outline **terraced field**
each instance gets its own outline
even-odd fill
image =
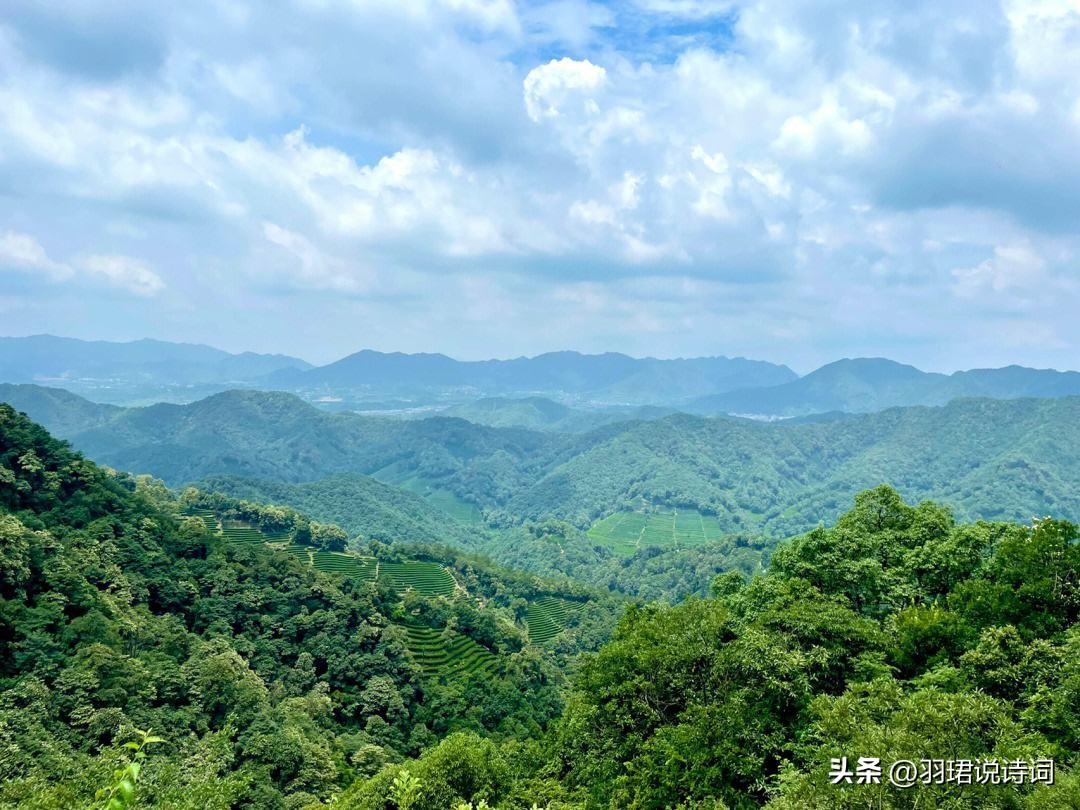
[[[236,521],[223,521],[221,533],[226,542],[230,544],[263,544],[268,540],[261,530],[256,527]]]
[[[186,515],[200,518],[210,531],[216,532],[218,529],[218,520],[215,513],[211,509],[199,508],[189,508],[185,513]]]
[[[407,561],[399,563],[385,562],[380,564],[379,576],[385,579],[395,590],[402,591],[410,588],[427,595],[451,595],[455,588],[455,580],[446,568],[436,563],[421,561]]]
[[[483,522],[483,517],[480,509],[475,505],[460,498],[450,491],[436,488],[429,488],[425,491],[420,493],[429,503],[462,522],[470,524],[479,524]]]
[[[209,528],[218,533],[231,545],[241,545],[269,543],[324,572],[335,573],[370,581],[382,576],[395,590],[402,591],[410,588],[427,595],[452,595],[456,586],[454,578],[446,568],[436,563],[423,561],[409,561],[398,563],[378,563],[375,558],[320,550],[292,542],[292,534],[285,532],[267,532],[241,521],[220,521],[210,509],[190,509],[186,514],[201,518]]]
[[[529,604],[526,616],[526,622],[530,641],[537,643],[546,642],[564,630],[571,615],[581,611],[585,604],[552,596],[546,596]]]
[[[309,546],[297,544],[291,544],[281,548],[284,552],[295,557],[302,562],[306,564],[312,565],[314,561],[314,555],[315,549]]]
[[[413,657],[427,675],[434,676],[449,676],[465,672],[470,673],[477,672],[486,673],[491,671],[497,663],[497,657],[491,652],[463,634],[454,633],[448,642],[444,642],[441,637],[441,631],[427,626],[403,624],[407,635],[406,645]]]
[[[595,523],[588,532],[590,539],[613,550],[617,553],[629,556],[645,546],[657,546],[667,548],[688,548],[719,539],[724,535],[715,517],[703,515],[694,510],[670,510],[647,513],[641,512],[623,512],[615,513]]]
[[[369,581],[376,578],[378,567],[376,559],[372,557],[361,557],[356,555],[320,550],[314,550],[309,554],[310,560],[316,569],[323,572],[334,573]]]
[[[395,462],[372,473],[372,477],[382,482],[414,493],[422,497],[432,505],[461,522],[473,524],[483,523],[483,517],[479,507],[462,499],[449,490],[434,486],[429,482],[415,475],[409,470],[403,470],[400,462]]]

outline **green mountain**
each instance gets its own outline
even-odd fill
[[[465,549],[482,547],[484,540],[481,529],[461,523],[420,496],[363,475],[344,473],[300,484],[226,476],[213,476],[197,484],[197,488],[249,501],[290,506],[321,521],[334,523],[345,529],[351,536],[388,543],[399,542],[418,544],[446,544]]]
[[[639,406],[615,409],[591,410],[576,408],[541,397],[508,398],[504,397],[490,397],[447,408],[439,412],[442,416],[461,418],[474,423],[495,427],[514,427],[532,430],[568,433],[581,433],[606,425],[629,421],[655,419],[675,413],[674,409],[655,406]]]
[[[123,404],[163,400],[190,401],[227,386],[260,378],[284,369],[303,370],[311,366],[304,361],[290,356],[249,353],[233,354],[204,345],[175,343],[146,339],[129,342],[88,341],[48,335],[25,337],[0,337],[0,382],[56,384],[99,401]]]
[[[737,572],[715,578],[711,596],[672,606],[631,604],[613,627],[618,602],[492,568],[476,558],[419,550],[412,557],[377,543],[345,554],[305,544],[342,541],[343,534],[290,511],[188,489],[179,498],[154,480],[105,471],[6,405],[0,404],[0,773],[0,806],[46,808],[103,806],[211,810],[242,808],[341,810],[521,808],[723,807],[781,810],[821,807],[1067,808],[1080,796],[1080,532],[1066,521],[1043,517],[1028,524],[958,522],[949,508],[930,502],[909,506],[889,486],[863,492],[836,522],[780,544],[766,573],[747,581]],[[960,760],[995,778],[858,782],[861,755],[876,757],[886,775],[898,761]],[[982,424],[1007,402],[973,401]]]
[[[418,549],[413,557],[375,545],[347,555],[295,545],[335,534],[294,513],[188,490],[180,499],[152,480],[107,471],[87,461],[6,404],[0,404],[0,746],[0,807],[91,807],[96,790],[109,790],[129,753],[122,744],[145,739],[135,729],[152,729],[162,748],[139,780],[139,806],[186,810],[305,807],[338,793],[355,779],[431,746],[454,730],[520,741],[539,735],[561,708],[562,661],[606,635],[618,603],[581,589],[559,590],[533,577],[492,569],[480,560]],[[530,640],[529,610],[546,619],[544,641]]]
[[[17,403],[18,410],[33,413],[37,421],[48,425],[56,435],[69,436],[102,426],[123,412],[123,408],[113,405],[95,403],[63,389],[43,387],[39,385],[0,383],[0,402]]]
[[[652,423],[638,423],[548,468],[538,480],[505,502],[508,513],[534,518],[552,513],[582,525],[615,508],[635,508],[636,503],[681,505],[716,515],[725,531],[762,531],[780,538],[835,518],[855,492],[888,482],[912,499],[935,498],[950,502],[965,519],[1026,519],[1038,514],[1080,515],[1080,498],[1071,483],[1080,471],[1080,397],[1037,400],[956,400],[943,407],[896,408],[873,414],[795,424],[675,416]]]
[[[998,369],[982,369],[956,372],[950,375],[923,372],[913,367],[882,358],[840,359],[798,379],[775,386],[740,390],[701,397],[688,404],[687,410],[706,414],[725,413],[762,417],[787,417],[834,411],[855,412],[871,412],[897,406],[924,405],[942,405],[953,399],[964,397],[986,397],[1004,399],[1031,397],[1055,397],[1080,395],[1080,373],[1010,366]]]
[[[560,517],[583,529],[610,512],[655,506],[684,507],[715,517],[721,532],[764,533],[781,538],[834,518],[857,491],[886,482],[897,486],[906,497],[947,499],[964,518],[1025,519],[1036,514],[1080,515],[1080,495],[1073,484],[1080,473],[1080,398],[954,401],[942,407],[897,408],[844,418],[768,423],[729,418],[709,419],[685,415],[610,425],[576,435],[481,426],[459,419],[394,420],[323,412],[288,394],[233,390],[186,406],[163,405],[119,411],[105,423],[65,433],[75,446],[103,464],[135,472],[148,472],[176,486],[220,474],[301,484],[339,473],[360,473],[423,492],[439,491],[482,508],[500,526]],[[32,413],[40,399],[19,388],[13,404]]]
[[[407,395],[426,401],[450,400],[456,402],[494,395],[538,395],[594,403],[667,405],[697,396],[755,386],[781,384],[797,376],[785,366],[739,358],[718,357],[663,360],[652,358],[639,359],[616,353],[590,355],[567,351],[506,360],[459,361],[440,354],[385,353],[364,350],[322,367],[306,370],[284,370],[267,376],[264,386],[308,393],[328,392],[360,401]]]

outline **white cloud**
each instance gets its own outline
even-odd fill
[[[6,270],[34,274],[38,274],[39,278],[51,284],[73,281],[101,279],[109,285],[121,288],[140,297],[154,296],[165,288],[165,282],[145,262],[129,256],[117,255],[92,255],[78,258],[66,263],[52,259],[37,239],[29,234],[13,231],[8,231],[0,235],[0,271]]]
[[[49,280],[63,280],[71,275],[71,269],[66,265],[51,259],[41,244],[31,235],[14,231],[7,231],[0,235],[0,271],[4,269],[27,272],[42,272]]]
[[[106,280],[109,284],[141,297],[151,297],[164,290],[165,284],[161,277],[143,261],[128,256],[118,255],[90,255],[79,261],[79,265],[85,272]]]
[[[1049,286],[1052,282],[1046,273],[1047,265],[1046,260],[1027,244],[997,245],[991,257],[971,267],[953,269],[952,274],[954,280],[953,291],[960,297],[969,299],[981,295],[999,296],[1008,295],[1015,300],[1022,300],[1032,296],[1041,296],[1050,292]]]
[[[267,242],[284,249],[295,260],[288,265],[287,274],[293,277],[301,288],[330,290],[353,294],[369,289],[372,274],[364,268],[351,267],[340,260],[327,256],[305,237],[273,223],[267,222],[262,225],[262,233]]]
[[[588,114],[595,115],[599,110],[593,94],[605,84],[607,73],[605,69],[586,60],[576,60],[564,57],[531,69],[524,79],[523,84],[525,106],[530,119],[537,123],[545,118],[555,118],[563,115],[571,105]]]
[[[185,295],[216,294],[207,267],[220,268],[237,296],[265,307],[274,285],[363,301],[390,326],[403,318],[395,307],[414,307],[416,331],[439,339],[434,313],[482,290],[526,309],[544,283],[576,290],[590,301],[644,277],[691,279],[706,306],[774,307],[757,340],[713,349],[750,352],[780,335],[809,334],[784,323],[842,300],[852,302],[838,339],[893,330],[911,346],[910,323],[929,322],[959,295],[973,320],[992,321],[1010,298],[1059,314],[1080,305],[1074,279],[1080,244],[1080,11],[1075,0],[937,3],[809,5],[789,0],[652,0],[606,5],[574,0],[537,5],[498,0],[306,0],[271,12],[244,2],[157,8],[151,27],[162,35],[158,56],[100,78],[55,48],[55,64],[22,48],[13,22],[0,29],[0,170],[25,211],[0,216],[0,258],[6,269],[121,288],[144,296],[182,287]],[[635,309],[625,320],[676,331],[676,315],[648,319]],[[951,345],[960,333],[927,327],[926,345]],[[585,318],[567,342],[601,335]],[[632,342],[613,314],[605,335]],[[858,304],[876,294],[891,300],[884,310]],[[57,259],[24,232],[29,221]],[[1079,325],[1063,339],[1080,342]],[[341,314],[343,335],[355,323]]]
[[[728,0],[635,0],[636,5],[647,11],[684,18],[697,19],[718,15],[731,13],[737,4]]]

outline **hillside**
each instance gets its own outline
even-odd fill
[[[27,337],[0,337],[0,382],[57,384],[101,402],[131,404],[155,398],[190,401],[227,385],[257,379],[284,369],[302,370],[310,367],[307,362],[294,357],[247,352],[234,354],[203,345],[176,343],[147,339],[128,342],[86,341],[49,335],[35,335]]]
[[[610,425],[579,435],[484,427],[458,419],[392,420],[322,412],[288,394],[232,391],[185,406],[166,405],[124,410],[102,425],[64,435],[94,459],[120,469],[150,473],[177,485],[221,474],[295,483],[315,481],[338,473],[361,473],[423,492],[434,489],[485,509],[492,520],[505,525],[557,517],[584,528],[608,513],[654,505],[685,506],[716,517],[721,531],[786,536],[835,517],[857,491],[885,482],[895,484],[908,499],[938,498],[950,501],[964,518],[1025,519],[1034,514],[1080,515],[1080,497],[1072,483],[1080,473],[1080,398],[1004,400],[969,399],[934,408],[900,408],[847,418],[773,423],[676,415],[652,421]],[[21,388],[15,406],[33,411],[38,399]]]
[[[956,400],[943,407],[896,408],[874,414],[794,424],[674,416],[654,423],[637,424],[548,469],[541,478],[504,505],[509,513],[530,517],[545,515],[554,507],[558,515],[582,525],[615,505],[634,509],[635,502],[680,504],[717,515],[725,531],[761,531],[780,538],[835,518],[855,492],[887,482],[895,486],[907,497],[945,499],[966,519],[1025,519],[1036,514],[1080,515],[1080,497],[1070,483],[1080,472],[1080,397],[1039,400]]]
[[[639,359],[616,353],[590,355],[567,351],[506,360],[459,361],[440,354],[385,353],[363,350],[332,363],[306,371],[286,370],[267,376],[263,386],[313,394],[317,392],[330,392],[359,400],[411,395],[427,402],[448,399],[458,402],[489,396],[536,395],[594,403],[658,405],[678,402],[692,397],[750,387],[781,384],[797,377],[787,366],[738,358],[717,357],[663,360],[652,358]]]
[[[1062,372],[1013,366],[997,369],[981,369],[956,372],[950,375],[924,372],[913,367],[882,358],[858,358],[841,360],[826,365],[798,379],[775,386],[734,391],[698,398],[686,406],[688,410],[703,414],[726,413],[762,417],[787,417],[834,411],[855,412],[872,412],[891,407],[917,405],[941,405],[960,397],[985,397],[1003,399],[1031,397],[1055,397],[1080,395],[1080,373],[1073,371]]]
[[[562,433],[582,433],[606,425],[635,420],[647,420],[660,418],[675,413],[673,409],[654,406],[643,406],[614,409],[592,410],[571,407],[542,397],[509,398],[505,397],[490,397],[459,405],[452,406],[440,412],[443,416],[461,418],[474,423],[494,427],[514,427],[532,430]]]
[[[60,436],[69,436],[102,426],[123,412],[123,408],[113,405],[95,403],[63,389],[44,387],[37,385],[0,383],[0,402],[14,403],[19,410],[34,414],[37,421],[50,426],[51,431]]]
[[[111,473],[87,461],[6,405],[0,404],[0,736],[6,754],[0,761],[0,807],[88,807],[96,789],[108,786],[136,729],[151,729],[162,739],[152,775],[140,780],[140,806],[190,810],[239,807],[305,807],[327,798],[384,763],[419,753],[453,730],[511,739],[535,738],[560,710],[561,671],[556,664],[606,634],[618,602],[594,602],[588,616],[570,618],[563,607],[591,599],[585,589],[553,590],[534,577],[497,571],[471,558],[407,556],[375,547],[365,557],[295,545],[335,535],[298,514],[190,491],[178,498],[154,481]],[[530,642],[528,610],[547,616],[546,639]]]
[[[462,524],[418,495],[382,483],[368,476],[345,473],[306,483],[297,484],[228,476],[214,476],[196,484],[199,489],[221,493],[229,497],[264,503],[287,505],[322,521],[340,525],[350,536],[387,543],[402,542],[416,544],[446,544],[461,548],[478,548],[483,545],[482,529]]]
[[[335,473],[356,472],[371,474],[405,462],[416,474],[429,479],[451,479],[469,467],[471,476],[490,479],[492,488],[512,470],[528,468],[528,460],[554,440],[544,434],[481,427],[459,419],[437,418],[413,421],[324,412],[292,395],[278,392],[227,391],[187,405],[164,404],[119,410],[104,424],[79,425],[76,417],[66,419],[62,436],[96,460],[118,469],[147,471],[175,486],[215,475],[229,475],[291,482],[312,481]],[[27,387],[10,392],[13,405],[34,415],[43,397]],[[506,467],[485,469],[481,460],[512,459]],[[521,473],[510,475],[505,484],[524,480]],[[58,417],[52,407],[44,416]]]
[[[1076,525],[1046,517],[1029,524],[959,524],[948,508],[929,502],[910,507],[888,486],[862,493],[837,521],[779,546],[767,573],[748,582],[735,573],[714,579],[711,597],[675,605],[631,605],[612,633],[615,601],[596,600],[583,590],[548,590],[535,578],[499,572],[471,558],[407,557],[381,546],[343,553],[299,544],[342,537],[293,512],[189,490],[179,499],[155,482],[101,470],[6,405],[0,405],[0,738],[0,806],[81,808],[127,773],[123,796],[169,810],[229,810],[235,807],[373,809],[451,810],[462,806],[587,808],[709,806],[785,809],[836,806],[827,768],[838,751],[871,751],[885,763],[924,756],[1010,763],[1056,760],[1052,782],[842,787],[854,802],[870,797],[883,806],[1019,807],[1028,810],[1074,806],[1080,787],[1076,774],[1080,547]],[[572,651],[596,648],[565,681],[556,663]]]
[[[378,774],[353,784],[332,805],[343,810],[385,809],[396,785],[412,783],[411,809],[460,810],[481,796],[490,807],[613,808],[723,808],[785,810],[864,807],[1046,810],[1077,807],[1080,639],[1077,632],[1080,547],[1076,525],[1047,518],[1026,526],[997,523],[958,524],[947,508],[931,502],[908,506],[888,486],[862,493],[836,523],[782,544],[768,573],[747,583],[736,575],[717,578],[712,597],[669,606],[655,604],[629,608],[609,642],[582,662],[564,712],[534,759],[515,747],[494,748],[474,735],[449,741],[406,763],[386,765]],[[933,779],[933,760],[970,762],[972,779]],[[909,763],[927,779],[889,779],[894,763]],[[846,752],[872,752],[865,761]]]

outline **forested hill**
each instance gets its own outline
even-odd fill
[[[658,406],[646,406],[599,409],[574,408],[542,397],[526,397],[520,398],[492,397],[450,407],[439,411],[439,415],[464,419],[473,423],[495,427],[515,427],[559,433],[582,433],[606,425],[629,421],[657,419],[678,412],[674,409]]]
[[[796,378],[795,373],[785,366],[742,358],[712,357],[681,359],[634,358],[620,353],[584,354],[572,350],[506,360],[460,361],[441,354],[383,353],[364,349],[330,364],[306,371],[289,368],[266,377],[266,387],[365,396],[462,396],[462,392],[471,392],[471,399],[494,395],[543,393],[610,403],[668,404],[699,396],[749,387],[776,385]]]
[[[1080,372],[1012,366],[994,369],[977,369],[945,374],[928,372],[883,358],[854,358],[830,363],[798,379],[774,386],[749,388],[709,395],[684,404],[685,409],[699,413],[729,413],[769,417],[786,417],[834,411],[853,412],[872,412],[895,406],[942,405],[961,397],[1003,398],[1080,396]]]
[[[402,421],[323,412],[286,393],[228,392],[185,406],[166,405],[124,410],[79,431],[54,398],[39,412],[40,400],[23,388],[7,391],[15,405],[65,430],[63,434],[93,459],[119,469],[151,473],[175,485],[223,474],[297,483],[341,473],[361,473],[416,488],[434,487],[485,510],[489,518],[503,524],[558,516],[583,527],[611,511],[653,505],[682,506],[717,515],[722,529],[786,536],[835,518],[857,491],[885,482],[895,485],[906,497],[947,499],[964,518],[1027,519],[1036,514],[1080,515],[1080,398],[1006,400],[962,399],[941,407],[898,408],[834,420],[768,423],[728,418],[709,419],[684,415],[611,425],[578,436],[492,428],[448,418]]]
[[[250,501],[290,506],[320,519],[340,525],[353,536],[389,543],[399,542],[421,544],[437,542],[465,549],[480,549],[484,544],[483,529],[460,522],[418,495],[380,482],[368,476],[344,473],[315,481],[296,484],[231,476],[213,476],[197,484],[199,489]]]
[[[837,522],[780,545],[769,572],[748,582],[735,572],[715,579],[712,598],[632,607],[597,653],[584,659],[565,686],[546,645],[575,608],[564,598],[526,601],[475,564],[458,567],[462,579],[430,596],[396,583],[405,573],[400,559],[382,584],[361,572],[320,574],[316,555],[227,537],[227,517],[286,519],[306,541],[342,539],[294,514],[187,491],[179,500],[155,481],[100,469],[6,405],[0,409],[0,807],[64,808],[102,806],[111,789],[131,805],[174,810],[392,810],[668,808],[771,808],[949,807],[958,810],[1053,810],[1078,806],[1077,756],[1080,749],[1080,547],[1076,525],[1047,517],[1025,524],[958,524],[949,509],[930,502],[910,507],[888,486],[862,493]],[[1024,780],[918,781],[908,788],[830,780],[831,761],[876,756],[885,775],[897,760],[965,760],[987,774],[996,766]],[[1037,763],[1056,762],[1053,782],[1029,778]],[[513,618],[527,616],[529,641]]]
[[[140,806],[187,810],[311,807],[390,761],[417,754],[451,731],[468,729],[500,740],[535,738],[559,712],[561,671],[533,625],[542,628],[544,640],[581,623],[597,642],[603,633],[597,622],[617,607],[597,602],[579,618],[564,615],[572,604],[531,576],[501,575],[467,558],[451,572],[438,563],[401,558],[399,551],[373,558],[328,552],[309,544],[344,541],[344,534],[293,513],[187,492],[181,500],[152,480],[103,470],[6,405],[0,406],[0,807],[70,808],[90,806],[96,789],[109,789],[126,753],[119,744],[140,739],[134,729],[152,729],[162,740],[155,765],[140,778]],[[262,519],[279,523],[263,542]]]
[[[1074,484],[1080,474],[1080,397],[1047,400],[957,400],[943,407],[894,408],[879,413],[834,420],[789,424],[676,416],[646,424],[638,423],[553,466],[534,484],[507,501],[507,511],[535,518],[556,506],[559,516],[583,522],[605,503],[632,506],[635,500],[690,506],[718,515],[727,530],[760,530],[774,536],[786,536],[836,518],[856,492],[886,482],[898,488],[907,498],[947,500],[965,518],[1024,520],[1039,514],[1080,515],[1080,494]]]

